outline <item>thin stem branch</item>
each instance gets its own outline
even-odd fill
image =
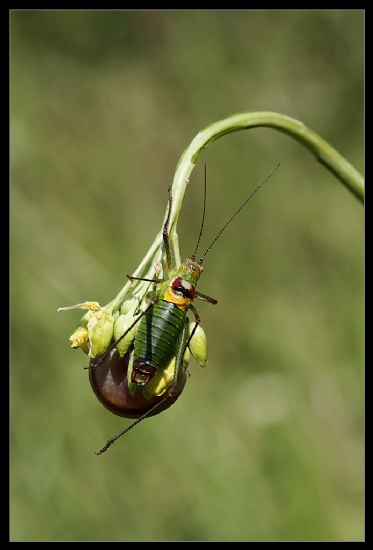
[[[200,154],[209,144],[228,133],[258,127],[270,127],[284,133],[300,142],[315,156],[317,160],[329,170],[363,203],[364,199],[364,181],[360,173],[341,155],[315,132],[299,121],[284,115],[273,112],[245,112],[230,116],[207,127],[198,133],[181,157],[177,166],[172,186],[173,201],[169,227],[170,235],[170,247],[177,267],[181,262],[176,227],[186,188],[192,171]],[[134,274],[137,277],[151,277],[154,270],[154,262],[161,262],[163,254],[162,235],[163,224],[162,228],[156,237],[151,247]],[[107,307],[116,304],[126,295],[130,283],[127,283],[115,299]]]

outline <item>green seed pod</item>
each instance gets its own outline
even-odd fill
[[[190,362],[191,354],[189,348],[190,347],[187,347],[184,354],[183,359],[183,364],[186,370],[188,367]]]
[[[101,309],[97,314],[93,314],[88,324],[90,346],[89,353],[90,357],[94,358],[103,354],[108,348],[113,337],[113,329],[114,323],[113,316],[106,309]]]
[[[202,368],[207,365],[208,359],[207,339],[204,331],[199,324],[189,344],[189,348],[192,354]],[[191,334],[195,326],[196,322],[191,322],[189,325],[189,334]]]
[[[133,324],[136,318],[133,314],[135,308],[124,315],[122,314],[117,318],[114,324],[114,341],[120,340],[116,345],[119,354],[121,358],[126,354],[130,347],[133,341],[136,331],[137,327],[136,323],[133,327],[122,339],[122,337],[125,333]]]
[[[125,315],[131,311],[132,310],[133,311],[138,305],[138,300],[134,299],[128,299],[123,302],[120,309],[120,313],[121,315]]]

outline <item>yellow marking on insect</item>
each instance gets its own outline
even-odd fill
[[[190,305],[193,300],[191,299],[193,298],[186,297],[178,293],[172,286],[168,286],[165,293],[164,299],[169,302],[173,303],[181,310],[186,310]]]

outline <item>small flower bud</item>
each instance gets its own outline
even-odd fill
[[[81,327],[77,327],[77,328],[74,332],[70,337],[69,339],[72,348],[77,348],[81,347],[84,353],[88,355],[89,351],[88,343],[89,339],[89,333],[87,328]]]
[[[114,319],[110,312],[104,309],[99,312],[93,313],[88,324],[90,346],[89,353],[90,357],[95,358],[103,354],[108,348],[112,339],[113,335]]]
[[[93,358],[100,356],[106,351],[110,344],[113,334],[113,328],[114,320],[112,314],[104,308],[101,308],[98,302],[87,301],[83,303],[77,304],[72,306],[59,308],[58,311],[63,310],[68,310],[80,308],[89,310],[82,318],[73,334],[69,340],[73,348],[81,347],[83,351]]]
[[[114,340],[118,341],[116,345],[118,351],[121,358],[126,354],[130,347],[134,339],[137,327],[136,322],[135,325],[136,316],[134,316],[134,312],[137,306],[137,301],[134,300],[132,307],[126,314],[119,315],[114,324]],[[134,325],[130,330],[130,328],[133,323]],[[128,331],[126,335],[126,331]]]
[[[120,313],[121,315],[125,315],[132,310],[134,310],[138,305],[138,300],[134,299],[128,299],[123,302],[120,309]]]
[[[201,367],[205,367],[207,365],[208,359],[207,339],[204,331],[199,324],[189,344],[189,348],[192,354],[200,365]],[[191,334],[196,324],[194,321],[189,324],[189,334]]]

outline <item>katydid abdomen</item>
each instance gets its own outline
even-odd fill
[[[186,321],[186,312],[178,308],[174,303],[161,299],[142,317],[135,335],[134,344],[134,360],[131,381],[141,386],[146,386],[154,375],[157,369],[168,363],[175,351],[178,340]]]

